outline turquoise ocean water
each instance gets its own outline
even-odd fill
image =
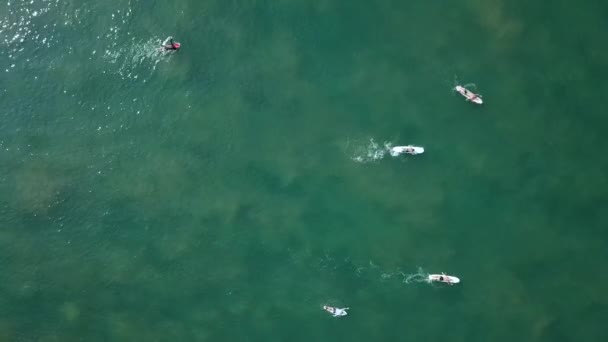
[[[608,174],[606,96],[608,89],[607,2],[599,0],[538,2],[518,0],[412,1],[278,1],[185,0],[166,2],[135,0],[8,0],[0,6],[0,341],[457,341],[608,341],[604,320],[608,317],[608,276],[604,270],[608,254]],[[425,272],[454,274],[463,280],[458,286],[444,287],[414,281]],[[473,106],[451,90],[457,83],[470,84],[484,96],[484,106]],[[386,153],[386,146],[411,144],[425,146],[425,155],[394,158]],[[184,46],[174,55],[159,55],[154,49],[170,34]],[[348,317],[334,319],[320,309],[325,304],[350,307]]]

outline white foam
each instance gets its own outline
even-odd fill
[[[372,137],[366,144],[354,143],[352,147],[353,152],[352,159],[353,160],[360,163],[365,163],[374,162],[383,159],[393,144],[389,142],[385,142],[383,147],[376,143]]]
[[[419,267],[417,272],[415,273],[405,275],[403,282],[408,284],[412,283],[416,283],[429,282],[428,279],[428,273],[424,271],[421,267]]]

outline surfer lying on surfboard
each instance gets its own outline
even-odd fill
[[[411,154],[415,154],[416,152],[414,148],[409,146],[404,149],[404,153]]]
[[[424,149],[425,148],[411,145],[406,145],[408,146],[396,146],[391,148],[390,151],[392,156],[398,156],[398,155],[403,153],[411,155],[415,155],[424,153]]]
[[[449,278],[445,277],[445,278],[442,276],[440,276],[439,279],[439,281],[445,282],[450,285],[454,285],[453,284],[450,280]]]
[[[174,42],[173,38],[170,36],[163,42],[161,48],[159,48],[159,51],[176,51],[180,49],[181,45],[179,42]]]
[[[428,277],[428,282],[441,282],[445,283],[449,285],[453,285],[459,283],[460,279],[454,276],[452,276],[446,275],[442,273],[443,274],[429,274]]]
[[[336,308],[328,306],[323,306],[323,309],[334,316],[335,317],[343,316],[347,315],[346,309],[347,310],[350,308]]]
[[[467,89],[462,86],[459,85],[455,87],[455,90],[465,97],[467,101],[470,101],[478,104],[482,104],[483,102],[481,98],[481,95],[476,94]]]

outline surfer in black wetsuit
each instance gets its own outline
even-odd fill
[[[180,49],[181,45],[179,42],[174,42],[174,41],[172,37],[168,37],[163,43],[161,48],[158,50],[165,51],[176,51]]]

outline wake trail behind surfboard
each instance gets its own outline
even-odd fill
[[[386,142],[382,145],[378,144],[372,137],[367,144],[356,142],[352,143],[348,142],[346,147],[351,155],[352,160],[363,164],[377,161],[383,159],[387,154],[393,157],[398,157],[403,155],[403,151],[393,150],[393,142]]]
[[[366,263],[361,263],[353,262],[349,257],[342,260],[338,257],[330,256],[329,253],[325,253],[324,257],[320,258],[317,267],[331,273],[349,270],[353,272],[355,277],[363,281],[369,281],[374,282],[379,281],[383,283],[399,282],[403,284],[430,283],[428,280],[429,273],[419,267],[416,273],[404,273],[400,268],[391,270],[380,266],[370,260]]]
[[[110,64],[116,65],[115,70],[107,70],[118,74],[124,79],[138,79],[141,75],[145,79],[146,76],[150,76],[156,69],[156,65],[161,61],[165,59],[164,54],[158,50],[159,44],[157,39],[150,39],[144,42],[132,40],[129,45],[118,47],[114,50],[107,49],[104,56]]]
[[[351,159],[357,162],[361,163],[365,163],[374,162],[383,159],[390,150],[393,144],[389,142],[385,142],[383,147],[371,138],[367,144],[357,143],[356,142],[351,146],[352,151],[352,155]]]
[[[422,282],[428,283],[428,276],[429,274],[419,267],[417,273],[407,274],[405,277],[403,282],[407,284],[416,283],[424,283]]]

